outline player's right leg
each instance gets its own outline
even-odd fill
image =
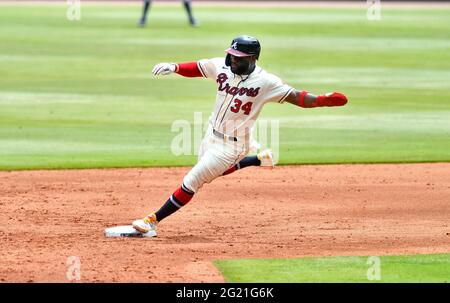
[[[139,26],[143,26],[142,27],[146,25],[147,17],[148,12],[151,6],[152,0],[144,0],[144,4],[143,8],[142,17],[141,17],[139,22]]]

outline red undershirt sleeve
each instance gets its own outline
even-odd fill
[[[180,63],[176,64],[176,69],[175,71],[176,73],[185,77],[204,77],[198,67],[197,62],[187,62],[183,63]]]

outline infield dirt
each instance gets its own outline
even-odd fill
[[[15,282],[67,282],[70,267],[66,262],[71,255],[80,259],[81,282],[210,282],[223,281],[222,277],[212,264],[212,260],[230,258],[284,258],[308,256],[388,255],[450,252],[450,163],[424,164],[332,165],[279,166],[274,169],[248,168],[218,179],[204,187],[185,208],[160,223],[158,238],[104,238],[104,228],[117,225],[128,225],[131,221],[159,208],[179,185],[189,167],[167,168],[0,172],[0,281]]]

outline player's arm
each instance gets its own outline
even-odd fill
[[[200,70],[197,62],[185,62],[183,63],[160,63],[156,65],[153,69],[152,73],[155,75],[167,75],[172,73],[176,73],[185,77],[204,77]]]
[[[294,105],[304,108],[324,107],[339,106],[344,106],[348,102],[347,98],[344,94],[336,92],[326,94],[317,96],[308,92],[304,91],[298,91],[294,89],[285,99],[285,101]]]

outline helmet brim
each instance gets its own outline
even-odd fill
[[[225,52],[232,55],[236,57],[248,57],[253,55],[231,48],[229,48],[225,50]]]

